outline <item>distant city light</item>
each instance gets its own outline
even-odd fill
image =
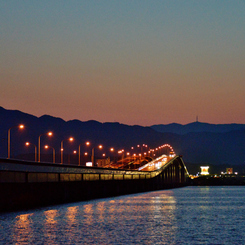
[[[208,169],[209,171],[209,166],[202,166],[200,167],[201,169],[201,175],[209,175]]]
[[[233,174],[233,168],[226,168],[226,173],[229,174]]]

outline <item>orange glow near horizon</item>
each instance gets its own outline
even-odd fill
[[[160,124],[177,123],[183,124],[195,121],[197,113],[203,122],[216,124],[235,123],[244,123],[245,115],[241,111],[241,105],[244,105],[244,79],[245,75],[244,62],[244,1],[222,1],[222,11],[218,11],[219,3],[206,4],[205,1],[194,1],[190,9],[188,1],[155,1],[153,5],[150,0],[136,5],[134,1],[119,1],[108,14],[108,18],[103,18],[105,9],[112,9],[111,1],[100,1],[102,7],[94,6],[94,1],[81,1],[87,4],[59,5],[61,15],[50,14],[49,1],[42,1],[44,11],[38,11],[38,4],[29,5],[27,1],[3,1],[5,6],[1,24],[5,29],[1,39],[1,46],[4,53],[0,56],[1,68],[1,88],[0,105],[8,109],[19,110],[36,116],[49,115],[60,118],[66,121],[76,119],[81,121],[118,122],[122,124],[148,126]],[[209,27],[211,15],[215,26],[215,31]],[[14,32],[14,39],[21,42],[13,41],[13,30],[23,30]],[[203,5],[206,9],[207,15],[203,15]],[[24,14],[22,8],[33,14]],[[66,29],[61,28],[60,23],[65,23]],[[77,11],[81,15],[69,14]],[[112,24],[108,28],[108,19]],[[138,13],[137,18],[131,13]],[[56,40],[53,42],[46,42],[46,40]]]

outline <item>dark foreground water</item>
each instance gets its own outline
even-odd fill
[[[33,210],[22,212],[0,214],[0,244],[240,244],[245,244],[245,187],[187,187],[176,189],[152,192],[140,194],[68,204]]]

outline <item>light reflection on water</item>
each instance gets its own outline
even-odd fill
[[[44,235],[46,239],[47,243],[51,244],[56,238],[56,232],[55,232],[57,228],[57,221],[58,211],[56,210],[51,210],[53,209],[45,211],[43,213],[45,217],[44,230],[46,231]]]
[[[16,219],[14,225],[14,234],[15,242],[19,244],[25,242],[28,238],[30,233],[31,235],[32,233],[32,231],[30,223],[32,222],[30,218],[33,215],[31,214],[23,214],[16,216]]]
[[[242,244],[245,239],[245,187],[188,187],[177,189],[152,192],[91,201],[55,206],[48,208],[38,209],[26,212],[0,214],[0,244],[127,244],[238,244]]]

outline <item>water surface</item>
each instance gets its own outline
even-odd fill
[[[49,207],[27,211],[0,214],[0,244],[244,244],[245,240],[245,187],[188,187],[176,189],[159,191],[116,197]]]

